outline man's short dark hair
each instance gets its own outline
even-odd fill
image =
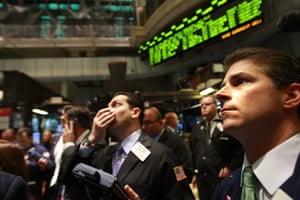
[[[142,122],[144,109],[144,105],[142,99],[139,95],[135,93],[126,92],[120,91],[122,92],[117,92],[112,96],[114,97],[120,95],[128,96],[127,97],[127,102],[130,106],[131,108],[136,107],[140,108],[141,112],[140,113],[140,117],[139,115],[140,122]]]
[[[89,129],[91,124],[91,118],[89,110],[84,106],[73,106],[73,107],[67,110],[66,109],[66,114],[68,118],[68,120],[73,120],[77,119],[79,123],[80,123],[82,127]]]

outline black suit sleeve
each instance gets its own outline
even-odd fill
[[[164,154],[162,159],[160,160],[164,162],[159,162],[159,166],[160,170],[159,169],[161,179],[160,180],[158,184],[159,185],[160,185],[162,189],[162,193],[164,194],[166,199],[190,200],[194,199],[191,191],[189,187],[189,180],[185,179],[185,180],[177,180],[175,179],[179,178],[181,173],[176,173],[175,170],[174,166],[176,166],[176,162],[173,162],[176,160],[175,155],[171,152],[169,151]]]
[[[5,200],[27,200],[28,198],[28,192],[26,182],[21,177],[8,174],[2,176],[2,173],[0,179],[1,185],[1,190],[0,188],[1,193],[0,195],[0,199]]]

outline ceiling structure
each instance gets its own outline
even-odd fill
[[[17,0],[13,1],[0,1],[0,31],[1,35],[0,40],[0,58],[21,58],[44,57],[76,57],[119,55],[136,55],[136,45],[131,42],[131,33],[132,27],[136,25],[136,3],[132,0],[79,0],[75,1],[67,0],[56,1],[22,0]]]
[[[143,39],[138,36],[132,36],[132,31],[133,27],[143,26],[146,20],[165,0],[155,0],[150,3],[146,4],[146,0],[78,0],[74,1],[68,0],[53,1],[49,0],[22,0],[6,1],[4,0],[0,2],[0,59],[5,59],[42,58],[53,57],[57,58],[64,57],[89,57],[112,56],[137,56],[137,47]],[[153,101],[151,104],[164,108],[184,110],[198,104],[199,94],[193,91],[187,91],[183,93],[179,91],[163,92],[146,92],[142,93],[144,97]],[[162,84],[169,88],[166,83],[166,78],[171,79],[168,74],[151,78],[151,80]],[[74,82],[77,87],[95,87],[88,81]],[[127,81],[129,87],[136,84],[144,86],[143,79],[140,84],[136,79],[134,82]],[[96,87],[105,83],[102,80]]]
[[[0,59],[20,58],[73,57],[129,56],[137,56],[137,48],[141,41],[144,42],[143,36],[151,37],[168,26],[173,21],[199,4],[199,0],[179,1],[169,0],[174,4],[179,2],[182,4],[172,7],[164,4],[165,0],[153,0],[149,1],[143,0],[60,0],[53,1],[49,0],[1,0],[0,5]],[[151,98],[156,105],[162,105],[169,107],[175,103],[184,110],[187,107],[193,107],[200,96],[195,91],[183,93],[179,90],[175,92],[149,92],[145,91],[144,94],[147,98]],[[212,45],[208,48],[199,48],[192,52],[190,51],[192,59],[200,58],[204,60],[208,58],[209,62],[218,58],[222,57],[225,51],[229,51],[228,47],[236,47],[241,44],[236,44],[231,40],[214,46]],[[247,37],[250,45],[264,37],[275,35],[274,33],[262,34],[264,33],[253,35],[253,39],[249,36],[243,38],[238,36],[235,41],[243,41],[243,45],[247,44]],[[88,81],[84,82],[74,82],[77,87],[98,87],[107,83],[101,80],[101,82]],[[170,74],[157,77],[152,77],[159,86],[163,85],[165,88],[166,77],[171,81]],[[145,86],[145,89],[149,87],[149,80],[138,82],[135,79],[135,83],[128,82],[128,86],[137,85]],[[147,29],[141,34],[137,34],[142,28]],[[277,43],[270,40],[266,46]],[[268,18],[275,18],[270,11]],[[269,26],[262,29],[272,30]],[[279,7],[279,0],[274,0],[278,4]],[[154,16],[152,13],[158,9]],[[146,21],[148,26],[143,26]],[[192,100],[186,103],[186,99]],[[177,12],[173,12],[175,7]],[[152,20],[153,16],[157,19]],[[273,9],[275,14],[276,9]],[[269,24],[274,25],[273,22]]]

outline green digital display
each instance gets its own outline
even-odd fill
[[[148,41],[139,47],[138,54],[148,54],[149,64],[153,66],[161,63],[172,57],[176,56],[181,51],[186,51],[207,41],[213,38],[219,37],[221,40],[226,39],[239,33],[245,31],[262,23],[262,0],[245,0],[241,1],[219,0],[211,0],[209,5],[205,8],[198,8],[193,16],[183,18],[180,24],[171,26],[168,31],[162,32],[151,40]]]

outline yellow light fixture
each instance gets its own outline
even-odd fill
[[[203,90],[200,91],[200,95],[203,96],[210,94],[214,92],[215,92],[215,88],[214,90],[212,87],[208,87],[210,88],[207,88]]]

